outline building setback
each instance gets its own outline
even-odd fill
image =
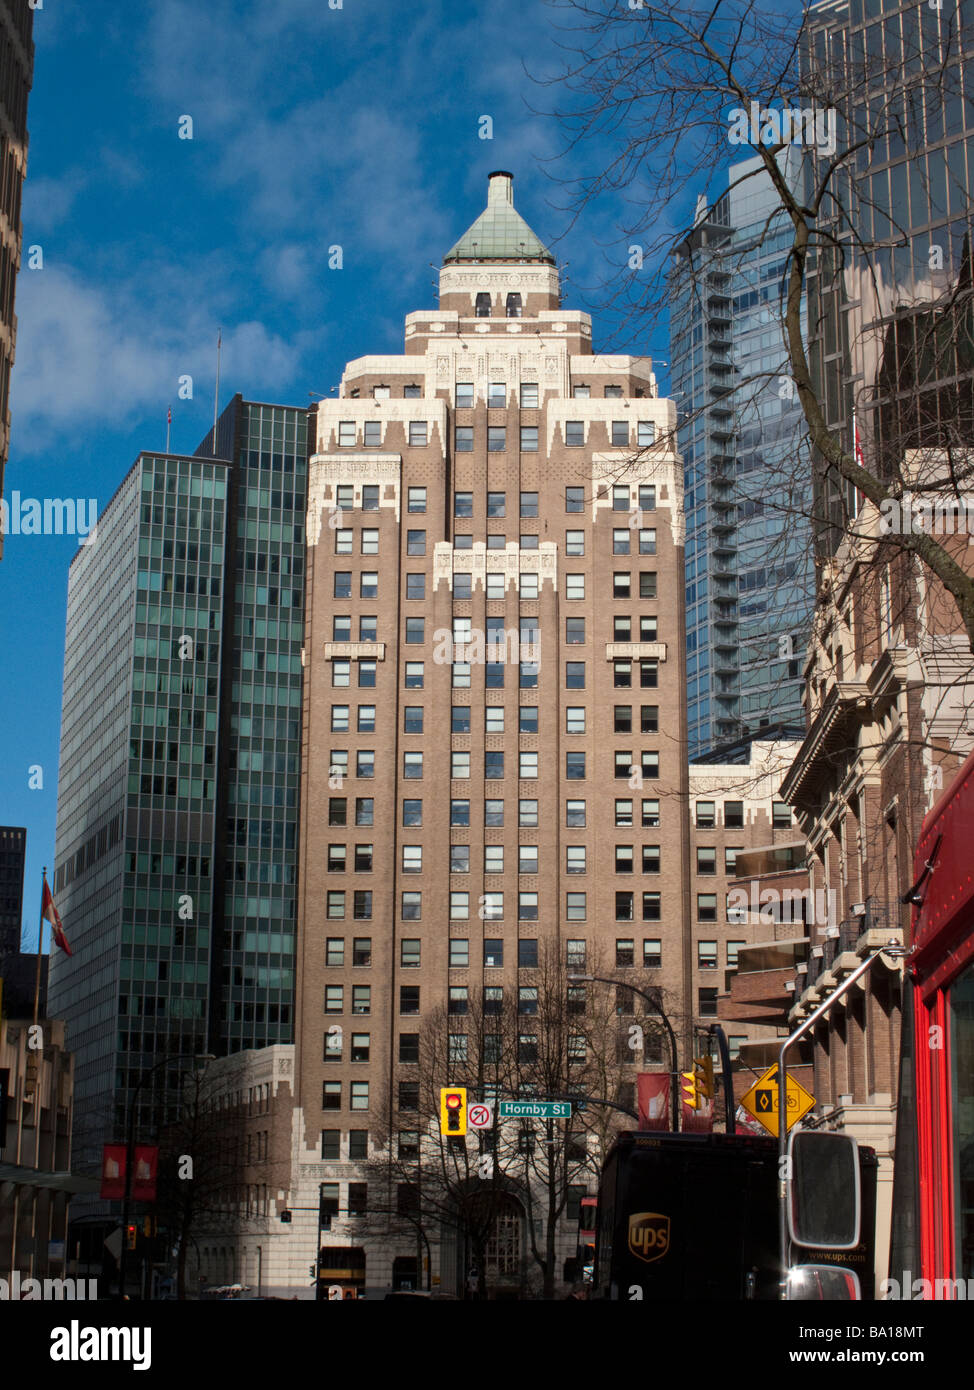
[[[296,1142],[290,1239],[312,1240],[319,1182],[330,1184],[338,1214],[362,1204],[361,1183],[380,1137],[416,1128],[401,1099],[418,1077],[419,1036],[433,1013],[458,995],[478,1008],[486,990],[517,998],[536,984],[538,952],[553,943],[565,968],[596,960],[660,991],[687,1057],[696,1025],[716,1016],[719,968],[736,948],[737,927],[725,917],[723,808],[697,833],[690,827],[686,735],[682,464],[672,448],[675,415],[645,358],[593,354],[589,316],[562,308],[554,259],[513,209],[510,174],[494,173],[485,211],[443,261],[438,310],[408,314],[403,355],[363,357],[347,364],[338,400],[320,403],[310,467],[300,872]],[[735,805],[727,842],[764,843],[773,838],[771,781],[759,810],[740,794],[750,769],[708,768],[695,785],[722,786]],[[366,1248],[365,1287],[389,1288],[416,1241],[368,1241],[341,1220],[327,1241]],[[462,1256],[433,1250],[444,1288],[463,1285]],[[521,1219],[504,1236],[514,1253],[526,1239]],[[454,1009],[458,1038],[465,1012]]]
[[[126,1112],[139,1085],[138,1132],[156,1127],[163,1093],[180,1075],[156,1064],[167,1054],[225,1053],[292,1040],[307,413],[295,408],[246,402],[236,396],[194,456],[141,454],[99,519],[97,541],[84,544],[72,563],[69,582],[54,892],[74,953],[51,962],[51,1011],[64,1021],[77,1062],[79,1163],[97,1164],[102,1142],[122,1135]]]
[[[32,83],[34,52],[32,33],[34,7],[26,0],[0,0],[0,497],[3,493],[4,472],[9,450],[10,428],[10,376],[15,354],[17,320],[14,312],[16,281],[21,262],[22,235],[21,198],[26,169],[28,144],[27,123],[28,97]],[[3,552],[3,526],[0,517],[0,559]]]

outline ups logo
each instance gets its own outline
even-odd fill
[[[629,1247],[633,1255],[646,1262],[652,1262],[663,1257],[668,1252],[670,1235],[670,1217],[653,1213],[638,1213],[630,1216],[628,1234]]]

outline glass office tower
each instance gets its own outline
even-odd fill
[[[684,460],[686,521],[687,665],[690,758],[768,726],[802,724],[800,669],[813,595],[806,482],[809,465],[801,447],[805,423],[785,363],[781,323],[781,286],[792,229],[775,210],[778,202],[757,156],[729,168],[726,190],[711,207],[701,197],[695,226],[677,253],[670,298],[672,390],[680,414],[679,448]],[[800,177],[796,158],[790,177]]]

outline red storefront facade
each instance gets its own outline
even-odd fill
[[[908,959],[914,986],[914,1036],[919,1236],[923,1279],[933,1281],[974,1279],[974,754],[925,818],[916,852],[912,950]]]

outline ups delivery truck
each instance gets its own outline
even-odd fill
[[[599,1190],[593,1298],[611,1300],[778,1299],[781,1282],[778,1237],[778,1155],[776,1141],[748,1135],[626,1132],[619,1137],[605,1161]],[[859,1165],[861,1209],[860,1242],[854,1249],[828,1250],[805,1247],[801,1252],[802,1263],[842,1267],[858,1274],[862,1299],[874,1298],[874,1233],[877,1160],[873,1151],[859,1147]]]

